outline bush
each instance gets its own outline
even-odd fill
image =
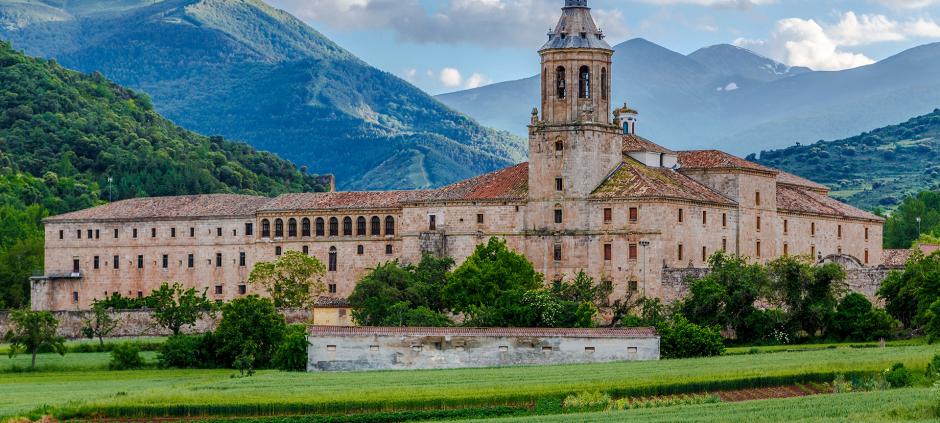
[[[283,316],[278,312],[271,300],[253,295],[236,299],[224,305],[222,309],[223,316],[215,334],[217,349],[217,357],[220,363],[228,367],[234,367],[236,358],[244,360],[250,355],[252,359],[251,367],[255,369],[270,367],[275,352],[282,343],[286,326]]]
[[[895,363],[891,369],[885,371],[884,376],[885,382],[892,388],[901,388],[911,386],[913,381],[913,375],[902,363]]]
[[[283,340],[274,355],[273,362],[273,367],[286,371],[305,371],[307,366],[308,350],[307,330],[305,325],[299,324],[294,324],[288,326]]]
[[[925,376],[930,380],[936,379],[940,378],[940,354],[936,354],[930,363],[928,363],[926,374]]]
[[[563,408],[575,411],[601,410],[606,408],[611,402],[611,397],[607,394],[599,392],[582,392],[575,395],[570,395],[565,398],[563,402]]]
[[[110,369],[115,370],[128,370],[141,368],[144,363],[143,359],[140,354],[140,350],[137,345],[130,343],[123,343],[121,344],[115,345],[111,352],[111,361],[109,365]]]
[[[840,340],[867,341],[890,337],[897,326],[897,322],[884,311],[873,307],[871,302],[861,294],[853,293],[843,298],[837,308],[831,327],[831,334]]]
[[[690,322],[683,316],[677,314],[671,322],[657,328],[661,337],[661,357],[669,359],[717,356],[723,354],[725,348],[721,334],[716,327],[702,327]]]
[[[173,335],[158,349],[158,365],[162,368],[215,368],[220,367],[216,358],[215,337],[211,332],[201,335]]]

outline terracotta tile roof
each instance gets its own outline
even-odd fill
[[[830,191],[829,187],[798,176],[793,174],[778,170],[777,181],[780,184],[790,185],[802,187],[826,193]]]
[[[425,190],[421,191],[384,191],[350,192],[304,193],[288,194],[282,195],[272,200],[258,211],[262,212],[313,210],[344,210],[367,209],[391,209],[400,208],[402,203],[418,201],[427,197],[432,191]]]
[[[96,220],[124,220],[157,219],[196,218],[213,217],[245,217],[253,215],[256,211],[271,199],[264,197],[226,194],[139,198],[124,200],[92,208],[48,218],[49,222]]]
[[[866,211],[847,205],[827,196],[811,190],[783,185],[777,185],[777,210],[806,214],[877,221],[883,221],[884,219]]]
[[[648,167],[631,158],[625,158],[624,163],[604,182],[599,186],[590,197],[594,199],[617,199],[666,198],[729,205],[734,205],[735,203],[705,186],[682,174],[670,169]]]
[[[724,152],[716,150],[699,150],[697,151],[685,151],[679,152],[679,163],[682,168],[693,169],[738,169],[755,171],[775,174],[779,171],[740,158]]]
[[[623,136],[623,149],[624,153],[635,152],[641,152],[645,151],[650,152],[676,155],[677,153],[639,136],[632,134],[628,134]]]
[[[321,296],[317,298],[314,304],[315,307],[326,308],[345,308],[350,306],[349,299],[337,297]]]
[[[426,336],[493,337],[568,337],[591,338],[645,338],[659,336],[654,328],[621,328],[573,329],[529,328],[464,328],[460,327],[448,328],[387,327],[350,327],[328,326],[309,326],[309,332],[311,336],[401,336],[422,337]]]
[[[434,191],[427,196],[423,201],[472,201],[495,200],[523,200],[527,198],[528,190],[528,163],[524,163],[496,171],[450,185]]]
[[[885,249],[882,254],[884,266],[894,268],[904,268],[908,260],[912,257],[914,250],[910,249]]]

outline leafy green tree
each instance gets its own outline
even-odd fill
[[[238,367],[247,369],[266,368],[272,366],[272,359],[283,341],[287,327],[283,316],[279,313],[271,300],[253,295],[234,300],[222,306],[222,319],[215,333],[217,344],[217,352],[220,362],[230,367],[235,366],[239,360],[243,361],[250,358],[250,367]]]
[[[694,324],[683,316],[677,315],[667,323],[656,327],[661,337],[661,354],[663,358],[673,359],[717,356],[723,354],[725,348],[722,337],[717,326],[705,327]]]
[[[36,357],[40,349],[48,347],[58,354],[62,355],[66,354],[65,339],[57,334],[59,321],[49,312],[43,311],[17,310],[10,313],[10,320],[12,327],[4,337],[5,341],[10,343],[9,354],[11,358],[23,351],[32,354],[31,368],[35,369],[36,363]]]
[[[805,332],[806,336],[813,337],[819,332],[827,328],[838,304],[838,299],[846,290],[844,269],[840,265],[832,263],[814,267],[807,258],[791,257],[782,257],[768,264],[768,271],[770,278],[770,301],[789,312],[793,326]]]
[[[293,324],[286,327],[284,338],[277,349],[273,358],[273,366],[278,369],[286,371],[305,371],[308,359],[308,349],[309,343],[307,339],[307,329],[306,325],[300,324]]]
[[[194,288],[184,289],[180,282],[175,282],[171,287],[168,283],[164,283],[156,290],[152,292],[150,296],[153,302],[152,317],[163,327],[169,330],[175,335],[179,335],[183,326],[192,326],[204,315],[213,313],[213,305],[208,298],[205,291],[200,295]]]
[[[458,268],[453,272],[443,293],[444,301],[453,312],[465,314],[472,317],[480,313],[481,309],[501,302],[505,303],[506,294],[513,293],[516,298],[521,298],[522,292],[542,288],[543,276],[536,272],[530,262],[523,256],[509,249],[504,241],[492,237],[488,243],[479,245],[471,256]]]
[[[833,319],[831,331],[833,336],[843,340],[862,341],[868,341],[889,338],[898,323],[883,310],[875,308],[869,300],[859,293],[852,293],[841,299]]]
[[[353,310],[353,317],[359,324],[367,326],[449,326],[454,323],[446,316],[442,293],[448,279],[448,271],[453,265],[453,260],[448,258],[440,259],[426,254],[417,266],[411,265],[402,265],[395,260],[378,266],[359,281],[348,299]]]
[[[934,232],[940,225],[940,193],[933,191],[924,191],[914,196],[905,198],[901,204],[891,215],[885,223],[884,242],[887,248],[905,249],[911,247],[913,242],[919,238],[922,234]]]
[[[255,265],[247,282],[265,289],[277,308],[304,308],[312,305],[315,301],[326,289],[322,279],[326,272],[325,266],[316,258],[297,251],[287,251],[273,262],[260,262]]]
[[[715,326],[732,329],[738,334],[739,339],[748,340],[756,337],[747,326],[748,317],[757,311],[755,305],[768,285],[769,280],[766,268],[759,264],[748,264],[745,259],[719,252],[710,257],[711,272],[704,277],[691,283],[689,294],[678,306],[681,314],[696,324],[703,326]]]
[[[87,317],[83,319],[83,326],[82,331],[85,336],[90,339],[97,338],[102,346],[104,345],[103,339],[108,336],[116,329],[120,322],[114,316],[113,309],[106,308],[104,304],[95,301],[91,310],[91,317]]]

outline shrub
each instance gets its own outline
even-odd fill
[[[216,358],[215,337],[211,332],[201,335],[173,335],[158,349],[158,365],[162,368],[213,368],[220,367]]]
[[[306,326],[301,324],[294,324],[288,326],[283,340],[274,355],[273,362],[273,366],[278,369],[286,371],[302,371],[306,370],[308,351],[308,343]]]
[[[563,407],[566,409],[572,409],[580,411],[585,410],[594,410],[605,409],[611,402],[611,397],[607,394],[599,392],[581,392],[581,393],[570,395],[563,400]]]
[[[658,330],[661,337],[661,354],[663,358],[682,358],[705,357],[721,355],[724,351],[724,343],[719,331],[716,327],[702,327],[690,322],[684,316],[676,315],[671,323],[659,326]]]
[[[120,343],[122,344],[115,345],[111,352],[111,361],[109,365],[110,369],[115,370],[128,370],[142,368],[144,361],[140,354],[140,350],[137,345],[130,343]]]
[[[930,363],[928,363],[926,374],[925,376],[930,380],[936,379],[940,378],[940,354],[936,354]]]
[[[256,369],[270,367],[275,352],[283,340],[286,324],[283,317],[277,310],[271,300],[253,295],[236,299],[224,305],[222,309],[223,316],[215,334],[217,345],[217,357],[220,363],[226,366],[234,367],[236,358],[245,359],[248,354],[253,357],[252,367]]]
[[[892,388],[901,388],[911,386],[913,377],[912,373],[901,363],[895,363],[891,369],[885,371],[884,376],[885,382]]]

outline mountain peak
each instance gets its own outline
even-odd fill
[[[769,82],[803,73],[811,72],[810,68],[800,67],[792,67],[761,55],[745,48],[727,44],[719,44],[700,49],[688,55],[689,58],[698,62],[707,67],[714,72],[727,78],[741,78],[764,82]]]

